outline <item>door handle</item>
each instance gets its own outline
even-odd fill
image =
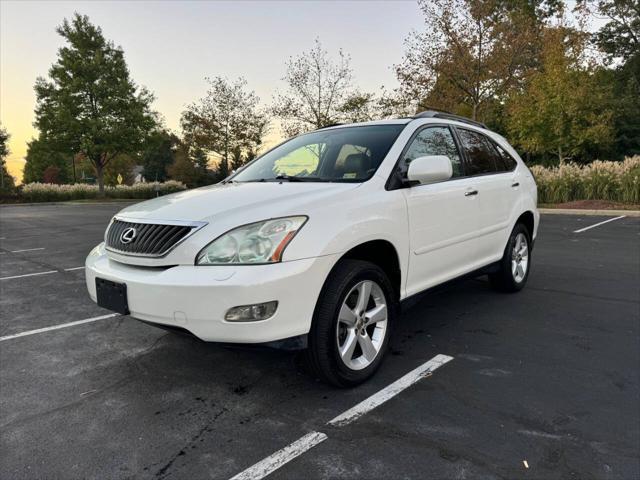
[[[470,191],[466,191],[464,195],[468,197],[469,196],[474,196],[478,194],[478,190],[468,190]]]
[[[510,185],[514,188],[518,187],[520,185],[519,182],[515,182]]]

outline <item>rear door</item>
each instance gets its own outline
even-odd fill
[[[407,283],[407,295],[411,295],[472,270],[477,256],[475,237],[478,226],[478,203],[475,194],[475,179],[464,177],[463,161],[454,139],[453,131],[446,125],[425,127],[419,130],[408,144],[399,162],[400,174],[405,174],[411,161],[416,158],[428,155],[447,155],[452,162],[454,174],[450,180],[427,185],[414,185],[403,190],[408,208],[410,247]]]
[[[465,156],[465,169],[467,175],[474,180],[474,185],[477,190],[478,210],[477,249],[477,261],[483,265],[492,262],[502,257],[503,252],[510,225],[510,214],[517,199],[517,186],[514,182],[514,175],[512,171],[515,167],[515,160],[512,166],[501,155],[493,141],[483,134],[477,131],[459,127],[455,127]]]

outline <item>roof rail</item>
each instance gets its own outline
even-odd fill
[[[327,128],[338,126],[340,126],[344,124],[342,123],[331,123],[333,124],[328,124],[318,128],[315,130],[321,130]]]
[[[465,123],[487,129],[487,126],[483,123],[461,116],[453,114],[446,112],[434,110],[429,110],[418,113],[411,118],[415,119],[424,118],[438,118],[456,121],[460,122]]]

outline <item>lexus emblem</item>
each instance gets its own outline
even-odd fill
[[[120,236],[120,242],[123,244],[128,244],[132,242],[136,237],[137,233],[136,229],[132,227],[128,227],[130,228],[125,229]]]

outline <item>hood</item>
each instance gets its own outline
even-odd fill
[[[249,183],[238,183],[218,184],[177,193],[142,202],[128,207],[119,212],[117,216],[129,219],[202,221],[209,222],[213,217],[228,216],[256,217],[257,219],[292,214],[305,214],[306,207],[316,205],[324,199],[359,187],[361,183],[261,182],[251,182]]]

